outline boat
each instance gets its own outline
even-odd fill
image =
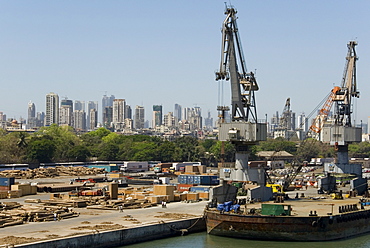
[[[260,240],[309,241],[327,241],[347,238],[370,232],[370,227],[369,223],[370,215],[370,211],[367,207],[368,202],[362,199],[360,203],[357,197],[342,200],[332,199],[321,199],[322,197],[315,200],[313,198],[297,199],[293,199],[288,203],[276,203],[272,202],[248,205],[249,209],[248,208],[233,210],[231,206],[227,209],[213,208],[207,208],[205,211],[205,217],[208,234],[236,238]],[[318,210],[308,210],[314,208]]]

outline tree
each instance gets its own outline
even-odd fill
[[[170,162],[174,161],[175,156],[176,147],[174,143],[169,141],[164,141],[158,148],[158,156],[159,154],[158,160],[164,162]]]
[[[178,138],[174,141],[175,146],[178,148],[177,151],[178,153],[179,151],[178,157],[179,155],[180,162],[189,161],[198,161],[199,159],[196,155],[196,147],[198,144],[198,140],[194,137],[189,136],[186,136]]]
[[[36,137],[32,139],[31,140],[28,146],[27,151],[27,157],[30,163],[31,162],[52,162],[56,148],[54,144],[54,142],[50,136],[45,136],[41,137]]]
[[[369,157],[370,155],[370,143],[368,142],[363,142],[359,143],[354,143],[350,144],[348,148],[349,152],[349,156],[352,157],[362,158]]]
[[[286,151],[290,153],[294,153],[296,150],[296,143],[291,141],[289,141],[281,137],[279,137],[275,139],[269,139],[265,141],[261,141],[256,147],[256,150],[259,151]]]
[[[235,160],[235,146],[229,142],[224,142],[224,161],[227,162],[234,162]],[[211,153],[214,154],[215,158],[219,161],[221,161],[221,151],[222,141],[219,141],[213,145],[210,149]]]
[[[301,143],[296,153],[296,157],[297,157],[299,161],[310,161],[312,157],[313,158],[318,157],[320,153],[322,143],[316,139],[310,138]]]
[[[112,142],[106,143],[103,142],[99,147],[99,151],[100,151],[98,158],[101,160],[117,160],[119,149],[118,145]]]
[[[73,131],[73,128],[68,126],[59,126],[55,124],[50,125],[52,126],[47,127],[43,127],[33,135],[38,136],[48,135],[52,140],[54,144],[55,148],[54,156],[52,160],[56,162],[66,161],[70,160],[68,155],[75,145],[80,145],[81,141]]]
[[[87,147],[83,145],[78,145],[73,147],[69,150],[68,155],[69,160],[73,161],[84,162],[85,162],[90,155],[90,153]]]

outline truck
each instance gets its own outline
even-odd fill
[[[124,172],[143,172],[148,171],[149,165],[148,167],[148,162],[124,162],[124,163],[120,165],[120,170]]]

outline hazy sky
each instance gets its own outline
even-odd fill
[[[200,106],[204,117],[209,109],[216,119],[216,105],[230,105],[229,84],[224,82],[224,97],[219,101],[219,84],[215,80],[214,72],[219,68],[221,48],[221,25],[224,19],[225,0],[178,1],[170,0],[155,1],[151,0],[101,1],[88,0],[72,1],[65,0],[53,1],[10,1],[0,0],[0,80],[2,88],[0,92],[0,109],[10,117],[27,117],[27,104],[31,99],[36,105],[36,111],[45,111],[45,94],[52,92],[72,100],[99,101],[99,113],[102,96],[106,93],[124,99],[134,109],[136,105],[145,105],[147,119],[151,120],[151,105],[162,104],[165,113],[173,111],[175,103],[188,107]],[[275,111],[282,112],[286,98],[291,97],[291,109],[297,113],[310,113],[330,91],[334,85],[340,85],[344,67],[348,40],[358,40],[356,49],[359,59],[357,65],[358,87],[362,96],[356,102],[357,109],[355,119],[367,123],[370,89],[370,30],[370,1],[317,1],[279,1],[235,0],[231,2],[238,11],[238,25],[247,65],[249,71],[255,71],[260,88],[256,95],[257,107],[260,120],[267,114],[269,119]]]

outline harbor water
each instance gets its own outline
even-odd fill
[[[320,242],[293,242],[271,241],[266,241],[246,240],[222,237],[209,235],[205,232],[182,236],[150,241],[132,245],[124,246],[126,248],[145,248],[149,247],[154,248],[174,248],[172,247],[181,248],[259,248],[263,247],[276,248],[323,248],[321,247],[330,248],[370,248],[370,234],[360,236],[348,239],[334,241]]]

